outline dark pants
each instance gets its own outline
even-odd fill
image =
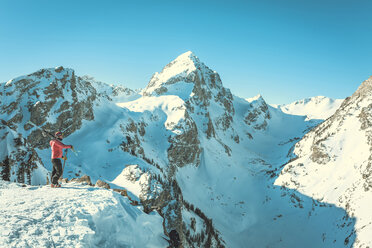
[[[52,172],[51,179],[52,184],[58,184],[58,180],[62,175],[62,164],[60,159],[56,158],[57,159],[52,159],[53,168]]]

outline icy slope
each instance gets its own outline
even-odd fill
[[[307,119],[319,119],[324,120],[333,115],[340,106],[344,99],[332,99],[327,97],[321,96],[314,97],[303,99],[289,104],[283,105],[272,105],[275,107],[279,108],[285,113],[296,115],[300,115],[307,116]]]
[[[355,230],[356,236],[354,247],[372,247],[371,235],[372,231],[372,216],[370,211],[372,182],[371,158],[372,132],[371,128],[372,112],[372,78],[368,78],[351,97],[347,98],[333,116],[304,136],[302,140],[295,145],[294,154],[298,158],[287,164],[275,182],[276,185],[281,185],[288,188],[295,189],[303,194],[327,203],[331,203],[346,210],[349,216],[356,218]],[[346,238],[345,243],[351,241]]]
[[[162,237],[162,218],[158,215],[153,213],[149,215],[145,214],[137,207],[130,205],[128,199],[112,191],[73,183],[64,184],[62,188],[54,189],[47,186],[32,186],[22,187],[18,184],[5,182],[0,179],[0,247],[166,247],[167,243]]]

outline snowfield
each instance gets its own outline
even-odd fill
[[[55,189],[48,186],[30,186],[22,187],[21,184],[11,183],[0,180],[0,247],[124,247],[166,247],[167,243],[163,238],[162,218],[157,213],[153,212],[147,215],[138,207],[130,205],[128,198],[124,197],[113,191],[75,183],[64,184],[62,188]]]

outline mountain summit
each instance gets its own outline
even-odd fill
[[[187,97],[188,98],[193,90],[194,86],[201,87],[202,84],[210,88],[222,88],[222,83],[218,74],[209,68],[202,62],[199,59],[195,54],[190,51],[181,55],[164,67],[160,73],[156,72],[152,77],[148,85],[142,92],[144,96],[166,95],[180,95],[181,98]]]

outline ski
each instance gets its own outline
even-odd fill
[[[38,126],[34,123],[29,120],[28,122],[27,120],[27,124],[33,125],[32,126],[37,128],[42,131],[42,133],[44,136],[47,135],[52,138],[54,139],[55,138],[53,134],[47,131],[41,127]]]
[[[64,160],[62,171],[62,173],[60,177],[61,180],[63,177],[63,173],[65,168],[67,157],[67,155],[68,149],[65,149]]]
[[[51,138],[54,139],[55,137],[51,132],[47,131],[43,128],[36,125],[36,124],[29,120],[29,121],[26,122],[31,125],[32,125],[32,126],[37,128],[42,131],[42,132],[44,136],[47,135]],[[78,153],[81,151],[77,151],[73,148],[70,150],[75,154],[73,155],[78,156]]]

